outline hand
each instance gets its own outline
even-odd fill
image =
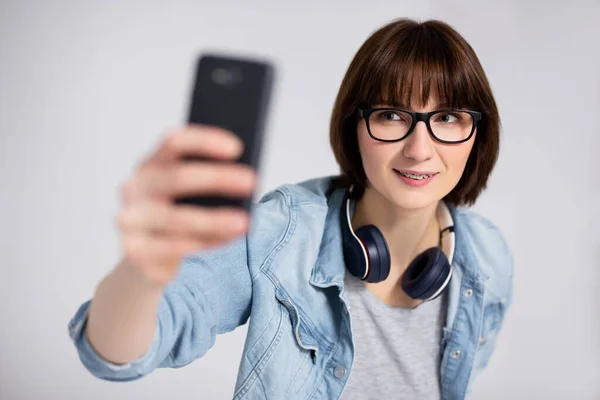
[[[232,133],[215,127],[195,125],[181,128],[170,133],[159,146],[137,169],[133,177],[124,184],[122,194],[123,206],[118,218],[124,252],[122,266],[131,268],[145,280],[163,287],[175,276],[182,258],[187,253],[225,244],[248,231],[249,215],[245,210],[230,208],[211,208],[188,205],[178,205],[173,202],[176,197],[192,195],[229,195],[237,197],[251,195],[256,185],[256,173],[251,167],[233,162],[241,156],[243,148],[242,142]],[[183,156],[205,157],[203,161],[182,161]]]

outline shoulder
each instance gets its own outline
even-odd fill
[[[297,183],[284,184],[277,187],[264,194],[257,203],[253,206],[251,214],[251,229],[248,236],[249,246],[263,258],[268,254],[273,254],[275,250],[280,250],[291,242],[291,238],[301,233],[315,233],[322,228],[328,208],[328,200],[332,186],[332,177],[319,177]]]
[[[501,231],[494,222],[472,210],[464,207],[454,207],[453,217],[456,225],[459,225],[463,233],[473,245],[473,250],[485,260],[510,257],[511,253],[507,242]]]
[[[492,294],[507,302],[510,302],[512,293],[512,284],[514,271],[513,256],[506,239],[495,223],[471,209],[463,207],[453,207],[452,212],[457,235],[457,247],[461,247],[466,255],[463,261],[471,263],[479,270],[479,274],[488,282],[487,286],[491,290]]]
[[[276,199],[283,202],[289,207],[295,207],[305,205],[327,206],[327,201],[333,187],[335,176],[327,176],[314,178],[296,183],[290,183],[281,185],[267,193],[261,198],[258,204],[258,208],[263,208],[261,204],[269,203]]]

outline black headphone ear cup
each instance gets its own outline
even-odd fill
[[[446,284],[451,273],[451,267],[447,259],[442,250],[438,247],[434,247],[429,249],[417,256],[409,266],[402,277],[401,284],[402,288],[408,296],[415,299],[428,300]]]
[[[350,235],[350,237],[345,238],[343,245],[344,253],[346,264],[348,271],[354,276],[358,278],[362,279],[366,271],[367,267],[365,258],[361,243],[357,243],[356,239]]]
[[[369,260],[370,267],[369,272],[365,280],[371,283],[375,283],[383,281],[388,277],[390,270],[391,259],[386,241],[383,235],[379,229],[373,225],[366,225],[356,230],[355,233],[367,251]]]
[[[424,300],[433,300],[438,297],[443,292],[450,280],[452,273],[451,265],[447,261],[446,266],[447,267],[437,278],[437,279],[428,291],[422,294],[421,297]]]
[[[363,250],[363,246],[359,239],[356,238],[351,226],[349,211],[349,199],[350,191],[344,197],[344,198],[340,212],[340,219],[344,260],[348,271],[355,277],[362,279],[367,270],[368,255],[366,256]]]

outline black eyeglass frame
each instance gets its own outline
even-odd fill
[[[424,113],[414,112],[399,108],[385,107],[383,108],[358,108],[357,111],[358,116],[365,119],[367,130],[372,139],[382,142],[397,142],[405,139],[413,132],[416,125],[419,121],[425,122],[429,133],[434,139],[441,143],[448,144],[457,144],[466,142],[472,137],[478,124],[481,120],[483,115],[481,112],[462,109],[442,109]],[[472,118],[473,122],[470,134],[464,139],[457,141],[448,141],[440,139],[434,134],[430,124],[430,119],[433,115],[444,112],[453,113],[460,112],[468,113]],[[399,111],[411,115],[412,119],[412,123],[406,134],[400,138],[396,139],[381,139],[376,137],[371,133],[370,124],[370,115],[377,111]]]

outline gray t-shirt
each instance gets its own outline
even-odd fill
[[[440,399],[440,367],[441,355],[440,350],[443,325],[445,321],[447,302],[447,291],[433,301],[424,303],[413,309],[390,307],[381,301],[365,287],[362,281],[345,272],[345,294],[350,310],[352,330],[355,347],[355,358],[348,381],[340,398],[344,400],[393,399]]]

